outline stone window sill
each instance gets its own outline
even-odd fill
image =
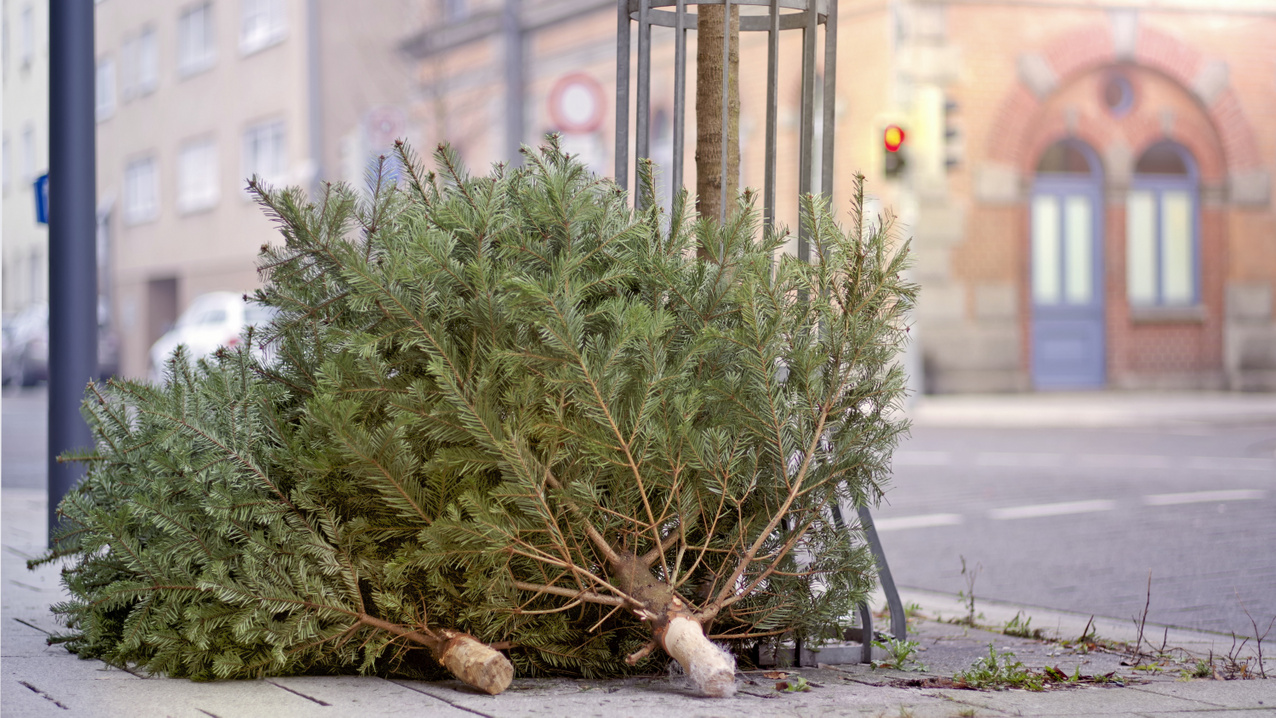
[[[1130,319],[1132,323],[1141,324],[1187,323],[1204,323],[1206,316],[1206,311],[1203,305],[1180,307],[1131,307],[1130,312]]]

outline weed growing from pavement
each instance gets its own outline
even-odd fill
[[[1006,623],[1001,632],[1005,635],[1040,640],[1044,640],[1046,636],[1044,630],[1040,628],[1030,629],[1031,617],[1023,617],[1021,613],[1017,613],[1010,621]]]
[[[1039,671],[1026,668],[1011,651],[998,652],[990,642],[988,656],[978,659],[968,670],[957,673],[952,679],[955,687],[985,690],[1001,690],[1015,688],[1032,691],[1041,691],[1053,686],[1066,687],[1086,684],[1095,685],[1109,684],[1124,685],[1123,681],[1113,673],[1094,675],[1081,675],[1079,665],[1071,675],[1058,667],[1047,667]]]
[[[926,666],[916,660],[915,655],[920,645],[917,641],[909,640],[900,641],[893,638],[889,638],[884,641],[874,641],[873,645],[887,652],[891,657],[887,660],[873,660],[871,664],[874,669],[881,668],[893,668],[906,671],[918,671],[923,672],[928,670]]]
[[[1001,690],[1008,688],[1022,688],[1028,690],[1039,691],[1044,688],[1044,679],[1039,675],[1035,675],[1024,667],[1012,651],[997,652],[990,642],[988,656],[978,659],[968,670],[957,673],[952,680],[969,688]]]
[[[959,598],[967,604],[967,615],[964,619],[955,621],[971,627],[976,627],[977,618],[982,618],[982,615],[976,615],[974,587],[977,576],[982,570],[982,563],[977,563],[973,569],[969,569],[964,556],[959,556],[962,565],[961,574],[966,580],[966,589],[958,594]]]

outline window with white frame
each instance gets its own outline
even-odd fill
[[[240,46],[242,52],[247,54],[272,45],[282,40],[285,34],[285,10],[283,0],[242,0],[242,6]]]
[[[96,67],[95,88],[95,113],[97,121],[102,121],[112,116],[115,110],[116,80],[114,61],[108,57],[98,60]]]
[[[218,165],[215,141],[211,138],[205,138],[185,143],[179,151],[178,166],[178,190],[177,205],[180,212],[193,212],[209,208],[215,205],[219,199],[218,174]]]
[[[256,176],[269,183],[275,184],[284,180],[287,169],[287,162],[283,120],[260,123],[249,127],[243,135],[243,176],[248,177]]]
[[[10,188],[11,182],[11,149],[8,135],[6,132],[3,136],[2,147],[2,155],[0,155],[0,163],[2,163],[3,193],[7,194]]]
[[[126,39],[121,48],[120,71],[121,96],[126,99],[142,96],[154,91],[158,83],[158,53],[156,31],[150,27],[145,27],[137,34]]]
[[[30,66],[34,58],[35,48],[34,9],[30,4],[22,9],[19,21],[19,66],[25,68]]]
[[[199,72],[212,66],[215,60],[215,37],[211,2],[203,2],[187,8],[179,15],[178,28],[178,71],[183,76]]]
[[[36,147],[35,130],[33,125],[27,124],[23,131],[22,140],[22,168],[21,181],[28,182],[34,180],[36,172]]]
[[[159,207],[158,165],[155,157],[146,157],[133,160],[127,164],[125,170],[123,200],[123,218],[127,224],[137,224],[152,221],[158,217]]]
[[[1191,157],[1183,147],[1164,141],[1148,149],[1138,160],[1127,199],[1127,296],[1132,307],[1181,307],[1194,306],[1200,303],[1197,206],[1198,195],[1196,171]]]

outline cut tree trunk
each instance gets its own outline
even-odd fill
[[[358,620],[365,625],[404,637],[428,648],[435,659],[456,677],[467,684],[492,695],[500,694],[511,684],[514,667],[503,654],[466,633],[449,629],[414,630],[362,613]]]
[[[728,29],[723,5],[700,5],[698,9],[696,103],[696,184],[697,206],[701,216],[721,220],[723,216],[723,179],[726,183],[727,213],[731,212],[739,191],[740,150],[739,133],[740,98],[739,87],[739,6],[731,6]],[[727,111],[728,123],[727,137],[723,137],[723,71],[727,71],[728,89]],[[723,32],[730,32],[730,50],[726,69],[723,65]],[[724,179],[722,163],[724,150],[727,159]]]

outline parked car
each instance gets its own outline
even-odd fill
[[[248,326],[263,326],[273,320],[275,309],[247,302],[241,295],[230,292],[214,292],[196,297],[170,330],[151,346],[149,358],[149,379],[158,383],[164,381],[164,364],[180,344],[186,346],[191,361],[210,356],[221,346],[234,347],[239,345]],[[264,349],[253,346],[252,351],[265,359]]]
[[[15,378],[22,387],[31,386],[42,380],[47,380],[49,371],[49,309],[47,303],[37,303],[10,317],[6,317],[3,328],[3,384],[8,386]],[[105,301],[98,304],[98,376],[104,381],[118,372],[119,341],[115,334],[110,330]]]
[[[16,314],[4,325],[3,368],[3,382],[6,386],[15,379],[22,387],[28,387],[48,378],[48,304],[36,302]]]

